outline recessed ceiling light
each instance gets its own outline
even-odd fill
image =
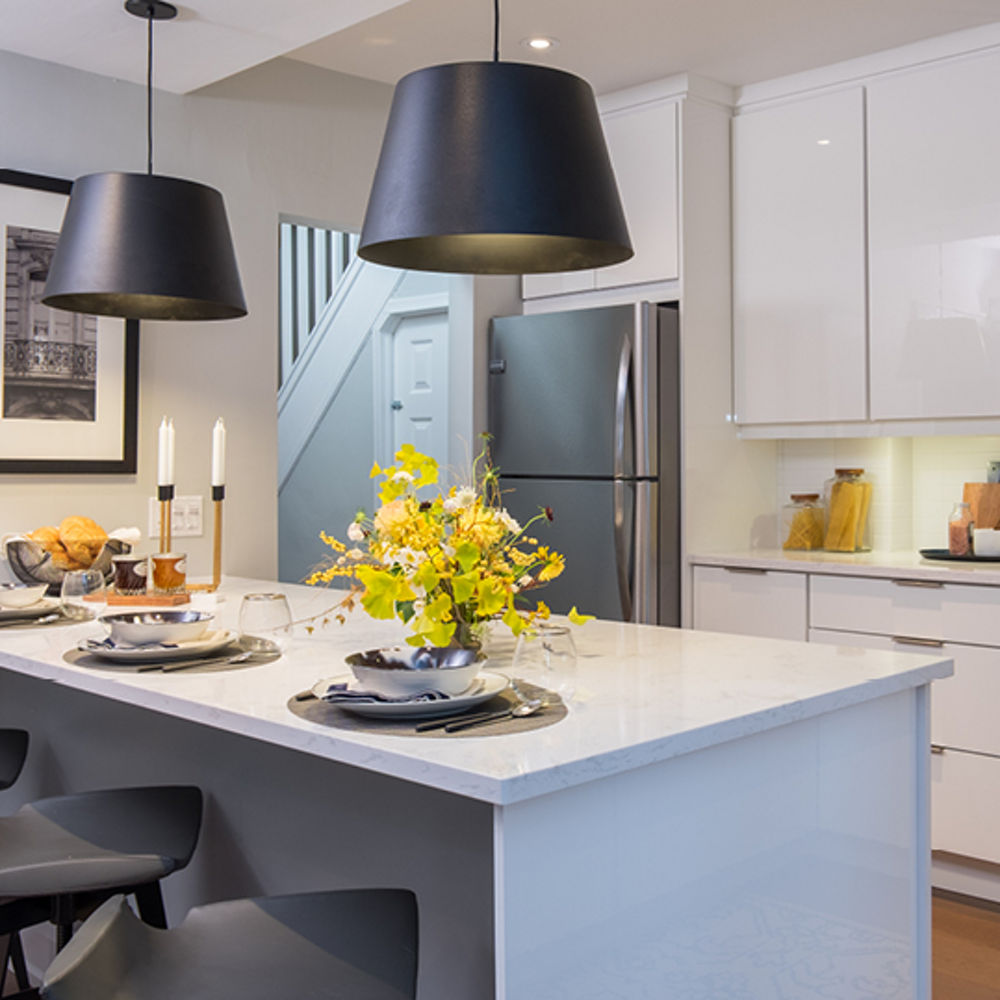
[[[558,45],[558,40],[552,37],[544,36],[533,36],[522,40],[521,44],[526,47],[536,51],[544,51],[552,49]]]
[[[823,146],[827,146],[831,144],[831,140],[827,139],[819,139],[816,144]]]

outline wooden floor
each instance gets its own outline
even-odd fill
[[[935,894],[932,906],[933,1000],[1000,1000],[1000,906],[994,904],[972,905],[967,901]]]

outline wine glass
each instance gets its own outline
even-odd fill
[[[280,653],[286,649],[291,641],[292,627],[291,611],[286,596],[280,593],[251,593],[243,597],[239,613],[239,644],[245,650],[258,653]]]
[[[60,607],[63,614],[68,618],[76,620],[87,620],[95,617],[103,610],[106,599],[106,588],[103,572],[93,569],[67,571],[63,577],[60,593]]]

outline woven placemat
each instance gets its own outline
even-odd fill
[[[280,653],[272,654],[256,654],[251,660],[238,663],[226,663],[227,658],[240,652],[239,647],[227,647],[225,651],[205,657],[204,662],[171,670],[171,663],[167,659],[160,665],[168,669],[162,671],[155,669],[158,665],[154,663],[130,663],[110,661],[78,649],[67,650],[63,655],[63,660],[71,665],[121,673],[171,673],[186,674],[231,671],[272,662],[280,658]]]
[[[443,727],[419,733],[415,727],[430,718],[390,718],[378,719],[355,715],[341,707],[318,699],[308,691],[293,695],[286,704],[289,710],[298,717],[317,724],[347,731],[377,734],[450,739],[506,735],[531,731],[553,725],[567,716],[569,710],[556,692],[518,680],[517,687],[525,698],[542,698],[547,704],[533,715],[517,718],[511,717],[451,733],[445,732]],[[487,711],[503,711],[519,704],[519,698],[508,688],[486,702],[475,706],[467,712],[449,717],[448,721],[458,721],[467,716]]]

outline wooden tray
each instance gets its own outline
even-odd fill
[[[83,599],[95,601],[106,601],[107,605],[130,606],[159,606],[168,607],[189,603],[191,599],[189,593],[165,594],[148,593],[144,594],[119,594],[111,587],[105,595],[88,595]]]

